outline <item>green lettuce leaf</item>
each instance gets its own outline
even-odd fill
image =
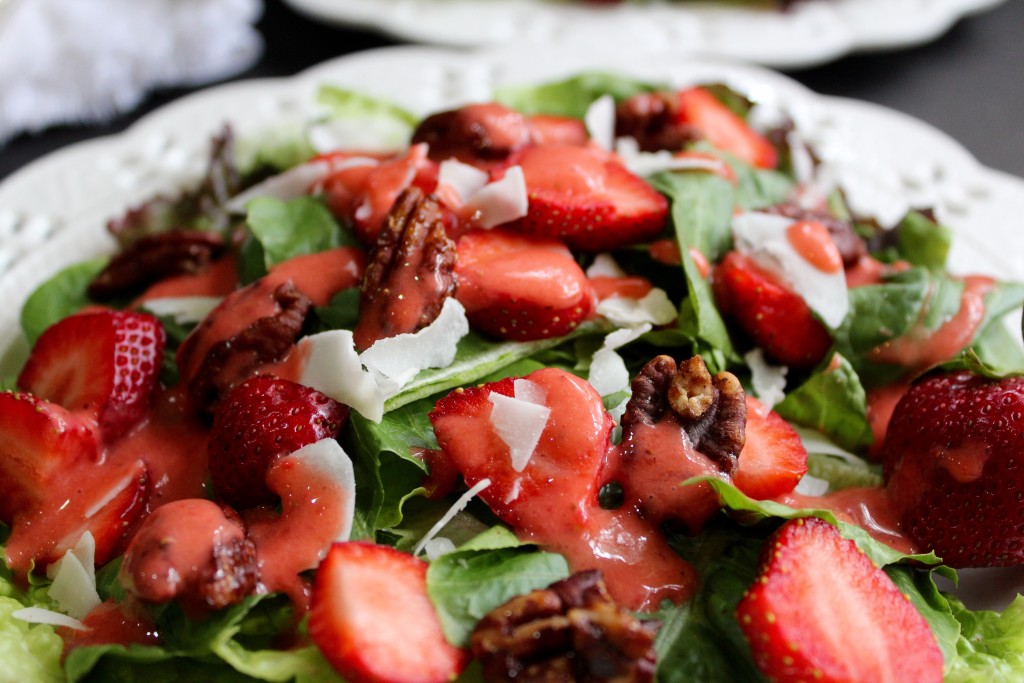
[[[62,319],[94,303],[86,294],[86,290],[91,281],[101,272],[110,259],[104,256],[75,264],[62,270],[35,289],[25,302],[21,310],[20,323],[23,331],[30,344],[34,344],[45,329]]]
[[[960,636],[956,644],[957,657],[947,660],[946,683],[989,683],[995,681],[1016,681],[1024,679],[1024,597],[1019,596],[1001,613],[990,611],[970,611],[957,599],[947,596],[950,612],[960,624]]]
[[[589,72],[564,80],[540,85],[499,87],[493,94],[495,101],[528,115],[545,114],[582,118],[593,101],[608,93],[618,102],[639,93],[657,90],[656,86],[618,75],[599,72]]]
[[[323,202],[315,197],[304,196],[285,201],[269,197],[260,197],[248,202],[246,222],[252,236],[260,245],[265,269],[297,256],[316,253],[341,246],[360,246],[355,237],[341,228]]]
[[[563,557],[554,553],[540,552],[533,547],[520,542],[512,532],[502,527],[494,527],[458,549],[434,560],[429,566],[427,576],[427,592],[437,609],[446,636],[454,645],[465,646],[476,623],[490,611],[513,597],[547,586],[570,575],[568,565]]]

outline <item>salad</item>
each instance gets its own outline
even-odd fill
[[[0,395],[0,540],[0,670],[11,680],[441,681],[454,680],[1015,680],[1024,669],[1020,598],[1000,612],[973,611],[937,587],[963,567],[1021,565],[1019,475],[1012,462],[1024,436],[1024,349],[1001,318],[1024,305],[1024,285],[944,269],[953,234],[924,206],[889,224],[857,212],[789,119],[715,82],[679,89],[591,72],[542,86],[504,87],[491,101],[417,117],[389,103],[326,85],[318,93],[327,115],[304,128],[237,141],[228,127],[213,139],[206,176],[180,194],[158,195],[108,222],[118,253],[68,267],[38,288],[24,304],[21,322],[32,353]]]

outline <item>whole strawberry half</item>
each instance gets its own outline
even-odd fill
[[[1005,566],[1024,564],[1024,527],[1020,526],[1024,508],[1020,496],[1024,486],[1024,472],[1019,465],[1024,452],[1024,376],[993,380],[964,371],[935,375],[913,386],[894,408],[882,453],[888,491],[910,536],[928,550],[933,550],[948,564],[955,567]]]
[[[943,657],[927,622],[882,569],[878,568],[852,541],[843,538],[834,526],[818,517],[787,521],[765,545],[763,570],[737,606],[737,618],[758,666],[772,682],[787,683],[799,681],[842,682],[940,682],[943,676]]]
[[[152,315],[131,311],[101,310],[70,316],[51,326],[39,337],[18,379],[19,388],[75,412],[85,412],[97,419],[104,440],[111,441],[124,434],[147,413],[159,376],[166,336],[162,324]]]
[[[729,316],[772,358],[786,365],[804,368],[814,367],[822,360],[833,343],[825,326],[815,317],[806,303],[799,295],[783,285],[773,276],[759,268],[750,258],[738,252],[729,252],[715,269],[713,284],[716,302],[722,312]]]
[[[561,239],[572,248],[591,251],[610,250],[653,239],[666,225],[668,214],[668,201],[644,180],[631,172],[612,155],[600,149],[575,145],[556,144],[527,148],[519,159],[525,178],[529,203],[527,215],[508,226],[513,229],[527,234]]]
[[[475,328],[500,338],[522,341],[561,336],[575,329],[590,313],[594,304],[594,295],[589,281],[567,247],[558,240],[518,234],[504,229],[470,231],[458,241],[455,271],[458,287],[456,297],[465,307],[470,324]]]
[[[294,382],[269,376],[256,376],[234,387],[216,408],[208,446],[209,465],[214,491],[219,499],[240,510],[276,502],[276,497],[266,484],[265,475],[275,460],[322,439],[336,437],[348,414],[348,408],[316,390]]]

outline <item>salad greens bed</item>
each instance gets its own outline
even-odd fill
[[[16,608],[34,605],[54,609],[44,577],[19,587],[6,567],[0,567],[0,681],[340,681],[309,640],[292,636],[291,604],[279,595],[256,596],[195,623],[173,604],[153,612],[163,640],[159,647],[107,645],[77,648],[61,663],[62,641],[50,626],[29,624],[10,616]],[[495,341],[473,332],[463,339],[451,367],[424,371],[388,402],[383,420],[377,424],[353,413],[341,439],[356,465],[357,507],[353,538],[371,539],[409,551],[449,508],[452,500],[428,501],[420,485],[426,466],[409,449],[438,447],[426,413],[452,388],[555,366],[585,376],[594,350],[599,349],[608,325],[588,322],[566,338],[521,343]],[[905,260],[913,266],[879,284],[850,290],[851,312],[834,334],[839,367],[788,374],[785,399],[775,407],[789,422],[818,431],[833,445],[861,456],[873,441],[866,413],[866,389],[892,381],[902,369],[873,362],[869,350],[909,331],[920,317],[931,330],[959,306],[962,283],[943,271],[952,233],[923,211],[911,213],[890,232],[865,219],[855,224],[881,260]],[[831,513],[751,500],[732,486],[713,479],[725,510],[699,536],[672,538],[675,549],[699,570],[703,583],[692,602],[657,613],[663,624],[657,639],[659,681],[762,681],[734,616],[736,603],[755,577],[763,542],[784,519],[814,514],[836,522]],[[510,597],[568,576],[565,559],[521,542],[476,499],[444,529],[457,549],[430,562],[427,587],[450,641],[465,645],[476,621]],[[969,610],[954,596],[939,591],[934,578],[956,576],[933,556],[903,556],[856,527],[838,522],[838,527],[891,576],[929,622],[944,655],[948,682],[1024,679],[1024,598],[1019,597],[1001,613]],[[644,248],[618,251],[614,257],[627,271],[643,273],[678,302],[680,316],[673,327],[653,331],[620,351],[632,373],[658,352],[680,357],[701,353],[712,372],[729,367],[748,385],[751,374],[742,357],[750,345],[725,324],[708,285],[685,248],[680,268],[655,263]],[[735,185],[710,172],[661,172],[649,181],[671,201],[672,228],[680,243],[697,247],[713,263],[730,248],[733,208],[755,209],[783,202],[795,188],[791,164],[785,157],[780,170],[758,170],[703,143],[701,149],[724,157],[739,179]],[[183,226],[230,228],[217,177],[237,162],[248,184],[310,158],[314,152],[303,129],[279,133],[256,145],[244,140],[233,159],[228,145],[216,148],[208,179],[181,196],[156,199],[121,224],[121,239]],[[289,200],[263,198],[249,204],[240,270],[243,283],[259,278],[274,263],[356,241],[347,227],[338,223],[318,197]],[[583,116],[591,102],[604,93],[621,99],[656,86],[605,74],[587,74],[561,82],[499,90],[495,99],[522,112]],[[69,267],[38,288],[26,302],[20,322],[30,343],[50,324],[90,303],[84,288],[107,260],[99,259]],[[1024,284],[998,282],[986,297],[987,317],[963,361],[1001,370],[1024,368],[1022,347],[998,321],[1002,314],[1024,304]],[[384,119],[394,130],[409,132],[418,118],[392,105],[327,86],[319,94],[330,124]],[[832,490],[881,483],[880,469],[866,460],[811,453],[811,473],[828,481]],[[315,329],[351,328],[358,316],[358,291],[346,290],[315,312]],[[122,597],[116,560],[97,571],[98,590],[103,599]],[[166,318],[169,342],[163,382],[176,382],[172,353],[190,327]],[[739,113],[746,114],[751,104],[737,94],[715,87]],[[837,216],[850,217],[841,192],[830,198]],[[480,673],[471,666],[462,679],[477,680]],[[622,401],[619,395],[605,398],[610,407]],[[283,638],[301,645],[281,650]]]

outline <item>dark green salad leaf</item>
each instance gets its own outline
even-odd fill
[[[34,343],[46,328],[64,318],[94,303],[86,294],[86,287],[103,269],[110,260],[106,257],[97,257],[65,268],[36,288],[23,305],[20,319],[22,330],[30,344]]]
[[[589,72],[561,81],[535,86],[506,86],[498,88],[494,94],[494,99],[508,107],[529,115],[534,114],[560,115],[582,119],[593,102],[603,95],[610,95],[618,102],[639,93],[657,90],[656,86],[618,75],[600,72]]]

